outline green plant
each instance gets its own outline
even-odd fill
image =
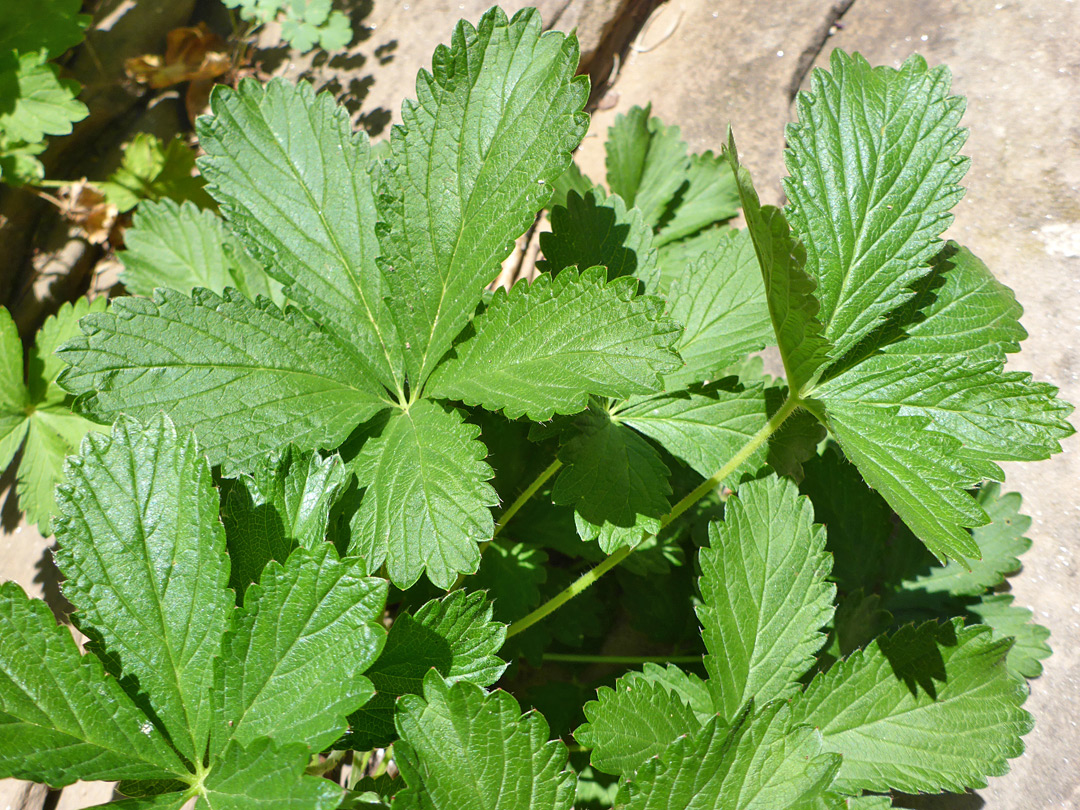
[[[761,205],[731,140],[724,156],[688,156],[676,132],[637,109],[617,122],[608,139],[608,195],[569,165],[586,125],[575,38],[542,31],[533,10],[508,19],[496,8],[437,51],[382,159],[329,97],[281,82],[218,89],[199,128],[202,172],[225,220],[189,216],[183,229],[146,227],[160,256],[215,237],[224,245],[221,272],[235,275],[238,246],[280,283],[292,306],[199,288],[115,300],[59,352],[78,410],[114,427],[85,441],[59,490],[58,561],[90,653],[82,657],[45,607],[7,584],[0,605],[0,773],[62,784],[78,778],[119,778],[130,807],[177,807],[198,795],[206,806],[456,808],[888,808],[888,791],[964,790],[1004,771],[1031,725],[1023,677],[1038,674],[1046,633],[993,590],[1027,547],[1017,496],[999,494],[1000,460],[1047,458],[1072,430],[1053,388],[1003,366],[1024,336],[1017,303],[970,252],[939,240],[961,191],[961,100],[948,95],[948,72],[914,57],[896,71],[836,52],[831,73],[817,72],[789,134],[787,211]],[[502,258],[554,195],[541,278],[486,295]],[[786,379],[768,379],[748,353],[778,345]],[[737,194],[748,228],[725,227]],[[387,745],[400,776],[371,765]],[[586,663],[606,666],[598,676],[565,676]],[[548,738],[575,729],[575,751]]]
[[[332,0],[222,0],[226,7],[239,9],[240,16],[251,24],[260,25],[280,20],[282,40],[300,51],[309,51],[317,45],[327,51],[339,50],[348,46],[353,36],[348,16],[341,11],[332,10]]]
[[[82,4],[77,0],[48,0],[42,4],[9,4],[0,23],[0,104],[0,181],[13,185],[39,181],[44,177],[44,168],[37,157],[46,147],[46,136],[70,134],[73,124],[87,117],[88,109],[75,98],[81,89],[76,81],[60,79],[58,68],[50,62],[81,41],[90,17],[78,13]]]

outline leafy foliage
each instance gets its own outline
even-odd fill
[[[328,51],[339,50],[348,46],[354,36],[348,18],[344,12],[332,9],[331,0],[222,0],[226,7],[239,9],[241,18],[261,24],[280,20],[282,40],[303,53],[317,46]]]
[[[195,172],[195,156],[179,135],[166,143],[150,133],[139,132],[125,148],[121,165],[106,181],[98,184],[107,201],[123,212],[133,209],[142,200],[153,201],[167,199],[179,202],[190,200],[203,208],[214,204],[203,188],[205,181]]]

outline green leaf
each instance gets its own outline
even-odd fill
[[[605,281],[603,269],[596,266],[580,274],[575,271],[561,273],[555,278],[540,276],[534,283],[519,282],[509,291],[498,289],[488,307],[473,319],[470,329],[430,378],[426,391],[428,396],[454,399],[504,412],[509,419],[526,414],[533,421],[549,420],[555,413],[565,414],[583,411],[590,395],[623,398],[662,389],[661,374],[674,368],[680,361],[671,347],[679,332],[676,324],[661,317],[662,301],[649,297],[633,297],[636,284],[627,280]]]
[[[667,297],[669,304],[668,315],[686,327],[676,347],[685,364],[683,368],[664,377],[668,390],[676,390],[690,383],[714,379],[718,372],[752,352],[761,349],[773,340],[772,326],[756,256],[749,231],[720,231],[717,248],[700,256],[671,284]]]
[[[77,81],[60,79],[57,66],[46,63],[47,55],[45,51],[18,54],[0,52],[0,97],[6,100],[0,111],[0,131],[9,141],[39,142],[47,135],[66,135],[71,133],[73,124],[88,116],[88,107],[75,99],[81,89]]]
[[[410,695],[401,698],[395,721],[402,740],[395,745],[395,759],[409,788],[396,796],[394,806],[415,807],[430,810],[459,810],[463,808],[484,808],[488,810],[572,810],[575,794],[575,774],[568,768],[566,746],[560,741],[548,741],[549,727],[540,713],[532,712],[522,716],[518,704],[509,693],[499,690],[487,695],[482,688],[462,681],[449,686],[437,672],[429,671],[423,682],[424,696]]]
[[[231,565],[230,586],[241,596],[249,583],[257,581],[266,563],[272,559],[283,563],[297,546],[313,550],[326,539],[331,508],[344,490],[348,476],[339,456],[335,454],[323,459],[316,453],[296,453],[290,446],[280,453],[260,460],[251,473],[226,484],[222,513]]]
[[[6,308],[0,306],[0,471],[6,468],[21,445],[27,430],[27,408],[30,404],[30,395],[24,381],[23,347],[14,321]]]
[[[743,210],[762,274],[767,302],[774,331],[784,365],[785,375],[792,392],[798,395],[819,376],[833,349],[822,333],[822,326],[818,318],[819,303],[815,295],[815,283],[805,270],[805,250],[792,233],[782,211],[772,206],[761,206],[748,171],[740,165],[733,135],[729,132],[726,155],[736,178]]]
[[[656,251],[652,246],[652,235],[639,210],[628,207],[617,194],[605,198],[603,191],[597,188],[586,192],[583,197],[571,190],[562,206],[552,207],[549,216],[552,231],[539,233],[539,245],[545,259],[536,263],[539,270],[554,275],[569,267],[584,269],[595,266],[606,267],[608,280],[629,275],[641,280],[647,292],[655,292],[657,277]]]
[[[548,204],[549,212],[558,206],[566,207],[570,190],[576,192],[577,196],[584,198],[587,193],[599,186],[582,173],[576,162],[572,161],[558,178],[552,183],[553,191],[552,197]]]
[[[968,611],[978,617],[979,621],[992,627],[992,639],[1013,638],[1013,643],[1006,660],[1009,671],[1018,678],[1035,678],[1042,674],[1041,660],[1050,656],[1052,651],[1046,640],[1050,637],[1050,630],[1032,621],[1033,613],[1030,609],[1013,605],[1014,597],[1010,594],[995,594],[983,597],[980,601],[968,607]]]
[[[395,127],[391,136],[392,156],[382,177],[379,212],[383,267],[396,304],[394,314],[405,349],[405,364],[411,386],[419,388],[471,316],[517,236],[524,232],[550,196],[549,188],[570,162],[570,155],[585,133],[588,118],[582,111],[589,90],[586,77],[573,78],[578,62],[577,39],[554,32],[541,33],[541,21],[535,9],[522,10],[510,22],[499,8],[487,11],[476,29],[462,21],[455,30],[450,47],[437,48],[430,73],[422,70],[417,79],[418,101],[405,101],[402,111],[403,126]]]
[[[121,412],[145,419],[164,409],[182,431],[195,430],[212,464],[222,463],[226,476],[253,464],[254,460],[291,442],[303,449],[340,445],[356,426],[388,405],[376,392],[380,390],[354,348],[325,332],[293,310],[280,311],[266,300],[255,303],[228,289],[222,298],[198,288],[190,298],[172,290],[158,289],[153,299],[127,298],[115,300],[107,312],[83,319],[85,333],[62,348],[61,357],[72,365],[60,378],[61,385],[82,396],[79,408],[102,421],[112,421]]]
[[[639,675],[650,683],[659,684],[667,690],[676,694],[691,708],[700,726],[704,725],[717,714],[707,683],[695,674],[686,672],[671,663],[662,667],[653,663],[645,663]]]
[[[166,199],[159,202],[147,201],[136,209],[132,226],[124,231],[125,250],[118,254],[125,268],[121,278],[128,292],[136,295],[151,296],[155,287],[168,287],[189,294],[195,286],[205,287],[221,295],[226,286],[236,287],[253,300],[258,293],[271,297],[280,306],[284,301],[279,285],[269,280],[264,270],[244,249],[218,216],[187,201],[179,205],[173,200]]]
[[[199,453],[193,437],[179,438],[173,425],[163,415],[144,427],[126,417],[117,421],[110,436],[94,434],[67,466],[65,482],[58,490],[57,565],[66,578],[64,595],[76,608],[77,625],[138,685],[139,696],[169,732],[173,743],[189,761],[202,756],[210,730],[211,663],[218,654],[232,597],[227,590],[228,572],[224,533],[217,520],[218,502],[207,463]]]
[[[115,679],[106,675],[99,660],[93,655],[81,655],[67,627],[58,626],[51,611],[42,600],[30,600],[15,582],[0,583],[0,777],[14,777],[45,782],[57,787],[82,779],[169,779],[185,772],[183,765],[162,734],[134,704]]]
[[[260,810],[332,810],[338,806],[343,793],[335,783],[326,779],[305,775],[304,770],[310,758],[310,751],[302,745],[283,745],[279,747],[271,739],[261,738],[245,749],[234,743],[230,744],[207,777],[203,787],[202,800],[210,810],[250,810],[254,807]]]
[[[833,788],[845,793],[894,789],[906,792],[962,791],[987,785],[985,777],[1006,773],[1008,760],[1024,751],[1020,737],[1032,728],[1031,716],[1020,707],[1027,696],[1026,684],[1010,675],[1005,666],[1010,642],[992,639],[989,628],[978,626],[964,628],[955,622],[904,627],[891,637],[882,637],[816,677],[793,705],[792,723],[808,723],[821,731],[826,749],[842,754],[843,761]]]
[[[492,543],[483,555],[479,571],[470,581],[470,586],[478,590],[486,590],[488,599],[492,601],[496,613],[501,620],[511,621],[526,614],[541,601],[540,586],[546,581],[548,556],[543,550],[524,543],[516,543],[509,546]]]
[[[578,532],[582,540],[598,539],[601,547],[607,555],[624,546],[636,546],[645,536],[660,531],[660,519],[670,508],[668,497],[671,493],[668,469],[653,446],[634,431],[612,420],[607,413],[590,412],[580,417],[580,431],[559,450],[559,457],[564,465],[551,493],[555,504],[573,506]]]
[[[323,750],[346,731],[345,717],[365,703],[375,692],[371,681],[361,675],[378,657],[387,635],[379,620],[387,597],[387,583],[381,579],[364,577],[357,559],[339,560],[331,544],[321,542],[312,549],[296,549],[283,566],[273,561],[265,567],[258,585],[252,585],[245,594],[243,608],[234,611],[214,677],[214,727],[209,751],[213,757],[231,740],[245,747],[264,736],[303,743],[313,751]]]
[[[394,738],[395,704],[401,695],[422,693],[425,675],[433,669],[449,682],[466,681],[485,687],[497,682],[507,665],[496,654],[505,641],[506,625],[492,620],[492,606],[481,592],[468,593],[460,589],[423,605],[413,615],[404,611],[393,622],[382,653],[366,675],[375,686],[376,695],[349,718],[352,731],[347,740],[348,746],[361,751],[389,744]]]
[[[1001,479],[1004,475],[994,460],[1032,460],[1045,458],[1060,449],[1059,440],[1074,432],[1064,418],[1072,407],[1055,398],[1056,388],[1044,383],[1032,383],[1029,375],[1017,372],[1000,372],[997,359],[971,364],[962,357],[931,356],[919,359],[879,355],[865,360],[818,387],[814,393],[824,403],[828,424],[869,484],[879,490],[904,521],[938,558],[979,557],[979,549],[965,529],[987,523],[984,512],[964,490],[985,478]]]
[[[675,126],[665,127],[658,118],[650,116],[650,105],[644,108],[635,106],[628,113],[618,115],[605,143],[608,185],[613,193],[622,197],[626,205],[640,210],[647,226],[651,228],[659,224],[667,207],[685,181],[686,172],[690,165],[686,144],[681,140],[679,128]]]
[[[367,440],[359,456],[350,463],[357,476],[358,486],[367,488],[359,510],[353,518],[350,551],[363,557],[369,573],[384,565],[393,584],[406,589],[425,572],[434,585],[449,589],[460,573],[475,573],[480,559],[478,544],[493,537],[494,525],[490,510],[497,502],[497,494],[487,482],[493,474],[485,461],[486,447],[478,440],[479,428],[463,421],[461,412],[421,398],[406,410],[394,410],[378,435]]]
[[[657,759],[650,760],[620,792],[616,805],[631,810],[681,810],[692,807],[712,807],[727,810],[774,810],[810,800],[828,788],[840,758],[824,751],[819,732],[803,725],[793,729],[788,706],[776,702],[755,715],[748,708],[729,729],[720,718],[715,718],[691,736],[678,739]]]
[[[824,336],[835,346],[833,357],[840,357],[883,322],[885,315],[913,294],[909,286],[930,271],[930,261],[941,248],[939,237],[953,219],[948,212],[964,193],[958,185],[970,162],[958,154],[966,139],[966,130],[957,127],[966,102],[949,94],[950,75],[947,67],[928,68],[922,56],[911,56],[900,68],[872,67],[862,57],[833,50],[831,72],[813,71],[810,92],[798,94],[799,122],[788,125],[786,161],[790,176],[785,182],[790,222],[806,248],[806,270],[817,282]]]
[[[65,302],[54,315],[47,319],[35,337],[35,343],[29,354],[29,389],[31,399],[38,407],[69,414],[69,408],[57,406],[66,405],[68,395],[61,387],[55,384],[58,377],[65,367],[65,363],[55,352],[62,345],[80,333],[79,320],[88,314],[104,312],[108,300],[102,296],[90,301],[84,297],[77,298],[73,303]]]
[[[202,207],[212,206],[213,202],[203,187],[205,181],[195,173],[195,155],[178,135],[166,144],[150,133],[138,132],[125,149],[121,165],[105,182],[97,184],[108,202],[115,205],[122,213],[130,210],[143,200],[159,200],[165,198],[178,202],[189,200]]]
[[[0,131],[0,181],[15,187],[40,181],[44,178],[44,165],[35,157],[47,149],[47,141],[28,144],[18,140],[10,140]]]
[[[302,305],[311,317],[355,345],[381,384],[398,391],[402,382],[402,356],[386,302],[387,287],[375,260],[381,250],[375,233],[376,207],[370,172],[371,155],[366,134],[353,132],[348,112],[327,92],[316,96],[307,81],[294,85],[278,78],[264,86],[253,80],[242,81],[236,91],[219,85],[211,97],[212,116],[200,117],[197,128],[206,155],[199,164],[232,229],[248,249],[287,289],[288,297]]]
[[[40,3],[30,4],[10,4],[6,7],[3,19],[0,23],[0,53],[7,53],[13,49],[22,53],[36,52],[43,49],[47,52],[48,58],[55,58],[84,39],[84,30],[91,21],[90,15],[79,14],[82,6],[81,0],[44,0]]]
[[[750,699],[763,704],[799,692],[798,680],[811,666],[815,654],[827,640],[821,630],[832,618],[835,587],[826,581],[832,562],[825,550],[825,528],[814,524],[813,507],[790,480],[772,477],[742,483],[736,496],[727,501],[723,522],[710,524],[709,546],[698,553],[702,574],[699,582],[703,601],[697,610],[708,655],[704,658],[715,706],[722,716],[732,721]]]
[[[918,574],[904,581],[902,587],[909,590],[936,593],[946,592],[955,596],[977,596],[1003,582],[1005,576],[1019,571],[1021,567],[1019,558],[1031,545],[1031,541],[1022,535],[1030,527],[1031,518],[1020,513],[1021,497],[1017,492],[1001,495],[998,483],[989,483],[980,488],[975,500],[984,509],[991,522],[972,531],[973,538],[981,553],[981,559],[975,559],[966,565],[954,560],[944,566],[934,565],[925,573]]]
[[[659,247],[692,235],[736,215],[740,204],[737,186],[722,156],[716,156],[710,151],[700,154],[691,155],[684,183],[677,192],[660,224],[654,243]]]
[[[676,691],[670,689],[662,680],[650,680],[636,672],[631,672],[616,681],[614,688],[604,686],[597,690],[597,700],[585,703],[584,712],[588,722],[575,730],[574,737],[582,745],[592,749],[590,756],[590,765],[602,771],[628,778],[649,758],[662,754],[676,738],[696,731],[702,726],[691,708]]]
[[[659,290],[662,294],[669,290],[676,281],[685,275],[691,265],[698,261],[704,254],[714,252],[719,249],[731,229],[726,226],[719,226],[704,230],[695,235],[682,240],[671,242],[657,248],[657,262],[660,269]]]
[[[669,452],[684,461],[705,479],[711,477],[739,451],[766,421],[764,390],[759,386],[744,388],[734,385],[731,377],[719,382],[678,392],[635,401],[617,413],[617,419],[658,442]],[[767,448],[763,446],[732,474],[731,480],[737,480],[740,473],[754,471],[765,463]]]

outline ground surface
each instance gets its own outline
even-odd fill
[[[968,96],[968,190],[949,235],[968,246],[1017,292],[1030,336],[1013,365],[1060,386],[1065,399],[1080,403],[1080,52],[1075,45],[1080,29],[1080,3],[1069,0],[771,0],[669,0],[633,31],[612,83],[603,94],[581,159],[595,177],[602,177],[602,134],[617,113],[646,102],[669,123],[679,123],[693,150],[718,149],[730,122],[766,201],[779,202],[784,124],[793,113],[793,94],[806,84],[809,66],[824,65],[833,46],[861,52],[874,64],[898,64],[913,51],[952,67],[954,92]],[[1050,627],[1055,650],[1027,705],[1037,719],[1024,756],[1012,763],[1012,771],[973,796],[954,798],[936,807],[997,810],[1080,810],[1080,498],[1080,436],[1074,436],[1051,462],[1007,467],[1007,488],[1022,493],[1026,510],[1034,519],[1024,571],[1011,581],[1018,602],[1034,608],[1038,621]],[[412,94],[413,78],[461,15],[476,20],[486,3],[376,0],[365,21],[369,31],[352,58],[312,69],[315,79],[363,95],[356,117],[373,131],[383,130],[403,97]],[[577,27],[588,48],[603,50],[647,4],[614,0],[544,0],[541,11],[560,28]],[[54,589],[44,541],[32,527],[20,526],[9,503],[0,527],[0,577],[15,580],[37,595]],[[0,809],[41,807],[45,796],[11,780],[0,782]],[[65,789],[56,808],[72,810],[108,800],[112,789],[100,784]],[[285,56],[278,72],[295,76],[308,72],[310,62]]]

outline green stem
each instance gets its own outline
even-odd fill
[[[545,653],[542,659],[546,662],[558,662],[592,664],[637,665],[648,663],[664,664],[669,663],[699,663],[703,660],[701,655],[668,656],[613,656]]]
[[[342,762],[347,754],[349,750],[332,750],[322,762],[318,761],[319,754],[314,755],[313,760],[306,769],[305,773],[309,775],[322,776],[330,772]]]
[[[783,423],[802,403],[797,397],[791,396],[765,425],[716,473],[678,502],[660,521],[661,530],[669,525],[683,513],[727,478],[775,433]],[[507,632],[507,638],[517,635],[543,619],[574,597],[584,591],[608,571],[617,567],[637,546],[620,548],[594,568],[586,572],[560,593],[521,619],[511,624]]]

